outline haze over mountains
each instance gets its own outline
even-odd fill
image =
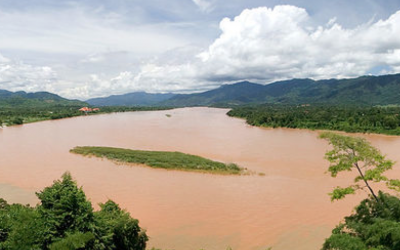
[[[100,98],[87,99],[87,103],[94,106],[174,106],[178,107],[193,106],[260,104],[266,103],[275,104],[328,104],[359,105],[386,105],[395,104],[400,105],[400,74],[394,75],[372,76],[365,76],[349,79],[335,79],[314,81],[310,79],[295,79],[276,82],[266,85],[257,84],[246,81],[228,85],[223,85],[219,88],[201,93],[189,94],[151,94],[143,92],[137,92]],[[57,95],[46,92],[29,93],[23,92],[13,92],[0,90],[0,106],[19,105],[25,105],[29,103],[33,105],[86,105],[86,103],[81,101],[65,99]]]
[[[134,93],[129,93],[121,95],[114,95],[107,97],[99,98],[95,98],[87,100],[90,105],[99,106],[150,106],[155,105],[161,102],[171,98],[176,95],[171,93],[165,94],[154,94],[142,92],[132,92]]]

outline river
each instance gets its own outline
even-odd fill
[[[201,108],[185,108],[163,111],[117,113],[48,121],[0,129],[0,196],[11,202],[37,204],[34,192],[52,184],[53,180],[59,179],[65,171],[69,171],[83,189],[96,208],[98,203],[111,199],[118,203],[140,221],[140,226],[146,228],[150,237],[149,246],[165,249],[188,250],[224,250],[229,246],[236,250],[264,250],[271,245],[274,250],[318,250],[331,230],[345,215],[349,215],[354,206],[367,195],[363,193],[332,203],[327,194],[333,187],[350,183],[353,177],[350,173],[334,178],[325,173],[329,163],[323,159],[325,151],[329,148],[326,141],[318,139],[318,131],[290,129],[273,129],[252,127],[246,124],[244,120],[228,117],[225,109]],[[229,176],[154,169],[146,167],[117,165],[107,160],[83,157],[68,152],[72,147],[85,146],[109,146],[143,150],[176,151],[192,154],[224,162],[232,162],[263,175]],[[377,135],[363,135],[391,159],[400,161],[400,137]],[[400,176],[399,163],[390,175]]]

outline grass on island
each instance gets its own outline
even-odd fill
[[[143,164],[151,167],[175,170],[195,171],[222,174],[242,174],[245,170],[234,164],[227,164],[214,161],[194,155],[186,154],[179,152],[153,151],[134,150],[108,147],[95,147],[86,146],[82,147],[76,147],[70,150],[70,152],[87,156],[94,156],[102,158],[104,157],[108,159],[123,163],[130,163]]]

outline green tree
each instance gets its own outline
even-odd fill
[[[77,232],[85,233],[93,231],[94,218],[92,205],[86,198],[85,194],[81,188],[78,188],[76,183],[68,172],[62,176],[62,180],[55,181],[51,187],[47,187],[37,195],[42,204],[37,208],[44,227],[42,248],[45,249],[58,238],[62,238],[66,236],[66,233],[73,234]]]
[[[9,205],[3,200],[0,210],[0,233],[1,231],[0,248],[2,250],[17,249],[21,250],[40,249],[39,247],[35,245],[36,240],[40,237],[40,231],[39,227],[36,223],[38,218],[36,211],[32,208],[28,206],[24,206],[19,204],[15,204]]]
[[[340,187],[336,187],[330,195],[332,201],[344,198],[347,194],[354,194],[356,190],[367,188],[377,202],[378,198],[375,192],[371,187],[370,182],[385,182],[389,188],[399,190],[400,184],[399,180],[391,180],[382,174],[393,167],[394,162],[386,159],[384,155],[363,138],[341,135],[330,132],[325,132],[320,134],[320,138],[327,140],[333,149],[326,153],[325,157],[330,163],[329,171],[332,177],[336,177],[339,172],[356,170],[358,174],[354,181],[354,184],[344,188]]]
[[[104,204],[100,204],[101,210],[94,213],[91,203],[87,200],[82,188],[79,188],[69,173],[65,173],[60,180],[54,181],[53,185],[36,194],[42,203],[33,208],[17,204],[10,205],[4,200],[0,198],[0,250],[37,250],[41,249],[74,250],[112,250],[116,249],[127,250],[144,250],[148,239],[146,232],[139,227],[138,220],[132,218],[129,213],[123,210],[114,202],[110,200]]]
[[[103,249],[134,250],[138,250],[145,249],[148,238],[144,230],[139,227],[138,220],[132,218],[129,213],[123,210],[113,201],[110,200],[105,203],[100,205],[101,210],[95,214],[99,234],[103,236],[99,238],[99,244],[106,247]]]
[[[16,117],[12,119],[11,124],[20,125],[21,125],[25,122],[23,122],[23,118],[19,117]]]
[[[378,197],[381,202],[377,202],[371,195],[369,198],[362,201],[359,206],[356,207],[354,214],[345,218],[344,223],[339,224],[332,232],[332,235],[324,242],[322,250],[400,250],[400,199],[394,196],[393,196],[379,192]]]
[[[354,181],[354,184],[344,188],[337,187],[330,195],[332,200],[340,199],[355,192],[357,189],[368,188],[370,195],[367,199],[363,200],[356,208],[354,214],[345,218],[344,222],[340,224],[332,231],[332,235],[324,242],[322,250],[400,250],[400,199],[380,191],[377,196],[371,187],[369,182],[385,182],[389,188],[399,191],[400,181],[396,180],[390,180],[382,174],[393,167],[394,163],[386,158],[365,139],[340,135],[331,132],[321,133],[320,137],[327,140],[332,145],[333,149],[327,152],[325,157],[330,163],[329,171],[334,178],[339,172],[356,170],[358,174]],[[361,186],[360,182],[364,184],[366,186]]]

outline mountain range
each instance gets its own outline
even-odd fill
[[[161,102],[171,98],[176,95],[171,93],[163,94],[154,94],[142,92],[134,92],[130,93],[121,95],[114,95],[107,97],[95,98],[87,100],[86,102],[94,106],[152,106],[156,105]]]
[[[89,104],[95,106],[170,106],[174,107],[223,105],[227,106],[249,104],[261,104],[265,103],[274,104],[330,104],[335,105],[339,104],[346,105],[400,105],[400,74],[392,74],[394,75],[371,76],[362,76],[357,78],[345,79],[314,80],[310,79],[295,79],[275,82],[270,84],[264,85],[245,81],[227,85],[223,85],[216,89],[201,93],[189,94],[151,94],[143,92],[137,92],[106,97],[89,99],[87,103],[75,100],[69,100],[54,94],[46,92],[27,93],[22,91],[18,92],[12,92],[4,90],[0,90],[0,106],[49,105],[85,105]]]
[[[177,95],[161,103],[162,105],[173,106],[199,106],[222,105],[259,104],[265,103],[276,104],[336,104],[359,105],[379,105],[400,104],[400,74],[395,75],[373,76],[365,76],[349,79],[339,79],[321,80],[317,81],[309,79],[295,79],[284,81],[275,82],[267,85],[263,85],[249,82],[241,82],[229,85],[223,85],[216,89],[201,93],[184,95]]]

